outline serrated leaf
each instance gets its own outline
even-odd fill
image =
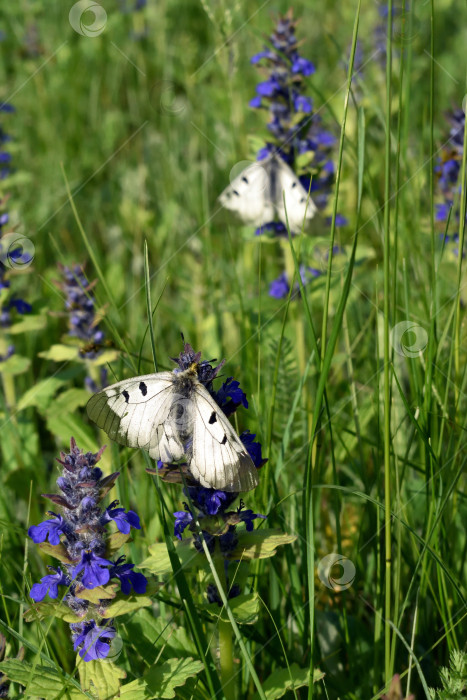
[[[258,595],[254,593],[237,596],[229,600],[229,605],[237,623],[242,624],[253,624],[258,618],[260,603]],[[224,607],[214,603],[212,604],[205,604],[201,606],[204,611],[208,613],[210,617],[226,621],[230,620]]]
[[[149,569],[153,574],[161,576],[173,571],[165,543],[157,543],[149,547],[150,556],[143,561],[137,568]],[[190,538],[182,541],[176,540],[175,543],[176,550],[181,562],[182,567],[186,570],[190,568],[202,569],[208,567],[206,557],[197,552],[193,545],[193,540]]]
[[[0,663],[0,671],[11,681],[27,687],[27,696],[34,696],[42,698],[45,700],[54,700],[58,695],[65,700],[81,700],[87,696],[68,682],[67,690],[63,690],[67,681],[66,677],[53,667],[38,665],[33,669],[32,665],[22,660],[10,659]]]
[[[47,320],[46,316],[42,315],[23,315],[21,320],[13,324],[8,330],[9,333],[14,335],[19,334],[26,332],[32,332],[36,331],[41,330],[47,325]]]
[[[115,598],[117,594],[118,583],[113,583],[105,586],[98,586],[92,589],[80,588],[78,586],[75,592],[76,597],[97,604],[101,600],[111,600]]]
[[[60,344],[53,344],[48,350],[38,353],[39,357],[57,362],[62,362],[75,360],[82,361],[79,355],[79,348],[75,346]]]
[[[152,666],[143,676],[149,690],[158,698],[175,698],[175,688],[184,685],[189,678],[200,672],[203,668],[202,662],[188,658],[186,659],[172,659],[166,662]]]
[[[12,375],[18,375],[24,373],[29,367],[31,363],[31,359],[15,354],[14,354],[6,360],[0,364],[0,373]]]
[[[62,415],[64,413],[73,413],[76,409],[85,405],[90,398],[90,394],[87,390],[74,387],[64,391],[56,397],[51,406],[49,407],[48,414],[50,416]]]
[[[121,548],[125,543],[129,541],[131,536],[129,533],[125,534],[120,532],[116,532],[109,536],[106,542],[106,552],[107,556],[111,556]]]
[[[273,529],[258,529],[251,532],[243,532],[239,534],[239,540],[237,546],[225,557],[231,560],[247,560],[267,558],[275,555],[278,546],[288,544],[296,540],[297,536],[283,533],[279,530]]]
[[[80,680],[83,690],[90,691],[94,695],[97,693],[98,700],[109,700],[117,695],[121,685],[120,681],[126,677],[126,672],[114,664],[104,660],[83,662],[81,658],[77,655],[77,663],[79,670]]]
[[[291,690],[300,688],[309,684],[308,675],[309,677],[309,669],[303,669],[293,662],[289,669],[276,669],[262,685],[263,690],[266,696],[267,700],[276,700],[283,697],[285,693]],[[315,683],[323,678],[325,674],[315,668],[313,676],[313,682]],[[256,693],[253,700],[258,700],[260,696]]]
[[[39,621],[51,617],[56,617],[70,623],[76,623],[82,620],[65,605],[59,602],[54,602],[44,601],[36,604],[24,612],[24,617],[27,622]]]
[[[43,542],[39,544],[40,549],[45,553],[50,555],[55,558],[64,563],[70,564],[74,562],[69,556],[65,547],[62,543],[56,545],[52,545],[48,542]]]
[[[56,377],[49,377],[35,384],[23,394],[17,405],[17,410],[20,411],[32,406],[37,408],[43,414],[60,387],[64,384],[64,381]]]

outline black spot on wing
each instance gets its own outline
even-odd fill
[[[297,186],[297,182],[295,180],[292,185],[292,189],[293,188]]]
[[[233,194],[237,195],[235,196],[240,196],[239,192],[235,190],[233,190]]]
[[[248,179],[244,176],[242,176],[242,181],[246,183],[246,184],[250,184],[249,183]]]
[[[227,436],[225,433],[221,442],[222,445],[225,445],[227,441]]]
[[[305,198],[303,196],[300,200],[300,204],[301,203],[305,202]]]
[[[147,391],[147,386],[142,380],[139,385],[139,389],[141,392],[144,398],[145,395],[146,397]]]
[[[122,394],[124,398],[126,403],[130,402],[129,401],[129,394],[127,390],[123,390]]]
[[[217,412],[213,411],[209,419],[209,424],[212,424],[216,422],[217,420],[216,413]]]

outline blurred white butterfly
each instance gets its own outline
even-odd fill
[[[87,404],[88,417],[105,431],[110,438],[123,445],[146,450],[153,459],[168,463],[176,462],[185,456],[188,461],[188,468],[192,475],[202,486],[226,491],[249,491],[258,485],[257,470],[245,447],[225,415],[198,378],[197,365],[195,361],[188,369],[163,372],[136,377],[119,382],[94,395]]]
[[[286,226],[288,221],[291,232],[297,232],[301,230],[305,221],[312,219],[317,210],[315,205],[295,174],[279,155],[273,154],[263,160],[252,164],[243,170],[219,196],[219,201],[225,208],[234,212],[241,218],[244,223],[259,226],[272,221],[277,216]]]

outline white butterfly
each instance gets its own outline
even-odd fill
[[[87,404],[88,417],[105,431],[110,438],[123,445],[145,449],[153,459],[171,464],[187,456],[189,471],[202,486],[227,491],[249,491],[258,485],[257,470],[245,447],[225,415],[197,377],[197,364],[193,363],[188,369],[163,372],[136,377],[119,382],[94,395]]]
[[[315,215],[317,208],[295,174],[279,155],[273,154],[263,160],[252,164],[242,171],[220,195],[219,200],[224,207],[238,214],[244,223],[259,226],[271,222],[276,215],[286,226],[288,221],[291,232],[297,232],[301,230],[304,222],[310,220]]]

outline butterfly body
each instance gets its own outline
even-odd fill
[[[119,382],[94,395],[87,404],[87,415],[114,440],[120,444],[145,449],[153,459],[171,464],[187,457],[189,471],[202,486],[228,491],[248,491],[259,483],[255,467],[245,447],[221,409],[198,378],[196,362],[186,369],[141,376]]]
[[[285,225],[289,224],[290,230],[296,232],[301,230],[303,225],[314,216],[317,210],[315,205],[295,174],[280,156],[276,154],[272,154],[265,159],[252,164],[242,171],[220,195],[219,200],[225,208],[234,212],[241,218],[244,223],[259,226],[269,223],[276,217]]]

